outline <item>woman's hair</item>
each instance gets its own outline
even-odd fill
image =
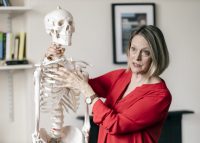
[[[150,76],[158,76],[168,67],[169,63],[169,55],[167,47],[164,36],[160,29],[158,27],[151,25],[146,25],[139,28],[131,34],[131,38],[130,36],[128,51],[130,50],[132,40],[136,35],[140,35],[144,37],[148,42],[150,46],[150,51],[152,60],[151,65],[149,69],[148,74]]]

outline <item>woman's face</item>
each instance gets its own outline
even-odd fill
[[[132,40],[131,42],[131,46],[128,52],[128,60],[131,71],[136,74],[143,74],[147,73],[151,64],[152,59],[151,61],[150,47],[147,41],[144,37],[140,35],[136,35]]]

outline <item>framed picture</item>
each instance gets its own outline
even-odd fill
[[[127,58],[126,51],[128,47],[128,44],[129,38],[131,34],[134,30],[140,26],[145,25],[155,25],[155,4],[153,3],[114,3],[116,4],[112,4],[112,16],[113,36],[113,53],[114,63],[117,64],[126,64],[127,62]]]

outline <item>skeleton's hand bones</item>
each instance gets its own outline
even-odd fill
[[[58,87],[66,87],[72,89],[78,90],[85,96],[93,96],[91,95],[95,94],[93,90],[89,84],[88,83],[88,74],[79,70],[73,72],[61,67],[61,68],[58,69],[58,71],[48,70],[54,74],[50,77],[56,81],[54,82],[58,81],[64,83]],[[51,75],[46,75],[49,76]]]

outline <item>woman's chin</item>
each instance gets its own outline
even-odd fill
[[[133,73],[138,74],[142,72],[142,70],[138,68],[133,67],[135,68],[133,68],[132,66],[131,70]]]

